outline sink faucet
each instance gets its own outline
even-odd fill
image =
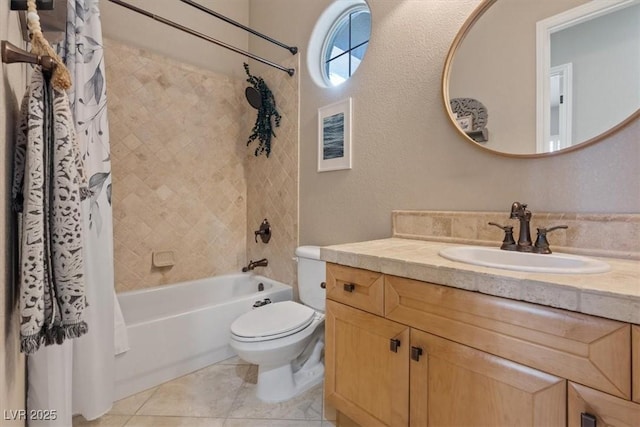
[[[530,222],[532,215],[530,211],[526,209],[528,204],[518,202],[514,202],[511,208],[510,219],[518,219],[520,223],[519,235],[516,248],[517,251],[526,252],[531,252],[533,248],[530,232]]]
[[[268,259],[264,258],[254,262],[254,261],[250,260],[249,264],[245,267],[242,268],[242,272],[246,272],[254,270],[255,267],[264,267],[268,266]]]

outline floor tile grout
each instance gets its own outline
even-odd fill
[[[180,425],[188,419],[198,419],[197,426],[209,426],[208,420],[216,426],[226,427],[240,425],[244,419],[248,425],[255,426],[265,424],[272,425],[313,426],[317,427],[328,426],[333,426],[334,422],[324,419],[324,398],[320,397],[318,419],[313,414],[311,419],[306,417],[313,411],[312,409],[317,402],[317,397],[309,397],[309,401],[302,399],[303,406],[294,406],[302,413],[296,414],[290,414],[296,418],[288,418],[286,413],[281,413],[286,418],[269,418],[269,409],[262,407],[254,412],[243,411],[241,407],[247,405],[247,401],[238,401],[242,398],[244,389],[255,385],[252,381],[252,372],[257,366],[245,363],[237,363],[241,362],[238,358],[236,363],[229,363],[233,357],[156,386],[146,399],[138,405],[132,405],[135,410],[122,412],[133,412],[133,414],[107,414],[113,417],[125,418],[124,423],[118,423],[121,427],[133,426],[156,421],[163,424],[166,422],[170,425]],[[167,398],[167,390],[160,391],[161,387],[179,379],[213,367],[216,366],[235,366],[236,372],[238,368],[247,369],[241,377],[242,381],[238,387],[228,409],[220,416],[194,415],[196,416],[175,414],[159,415],[148,415],[139,413],[143,407],[157,396],[160,401]],[[89,422],[79,417],[73,424],[78,427],[105,425],[99,419]],[[237,408],[239,415],[248,414],[244,416],[231,416]],[[137,395],[135,394],[119,400],[125,400]],[[183,405],[182,409],[176,409],[178,413],[185,410]],[[141,393],[148,392],[149,389],[139,392]],[[175,398],[179,398],[182,394],[178,394]],[[200,387],[196,383],[195,387]],[[260,413],[263,410],[267,412]],[[215,375],[213,377],[215,383]]]

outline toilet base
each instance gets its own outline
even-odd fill
[[[324,365],[319,355],[324,344],[320,340],[316,345],[313,354],[301,368],[297,371],[293,372],[292,362],[284,365],[276,366],[259,365],[256,395],[261,401],[272,403],[282,402],[290,399],[304,392],[321,383],[324,377]]]

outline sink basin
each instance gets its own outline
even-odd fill
[[[440,250],[439,255],[450,260],[483,266],[526,272],[576,274],[609,272],[610,266],[602,261],[582,256],[565,254],[540,254],[510,251],[493,248],[474,246],[453,246]]]

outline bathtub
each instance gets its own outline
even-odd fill
[[[258,275],[240,273],[214,277],[135,291],[123,292],[117,295],[125,320],[130,350],[115,357],[115,400],[123,398],[230,357],[235,354],[228,344],[231,324],[238,316],[250,310],[256,301],[268,298],[274,302],[292,300],[292,287]],[[265,288],[259,292],[260,284]]]

